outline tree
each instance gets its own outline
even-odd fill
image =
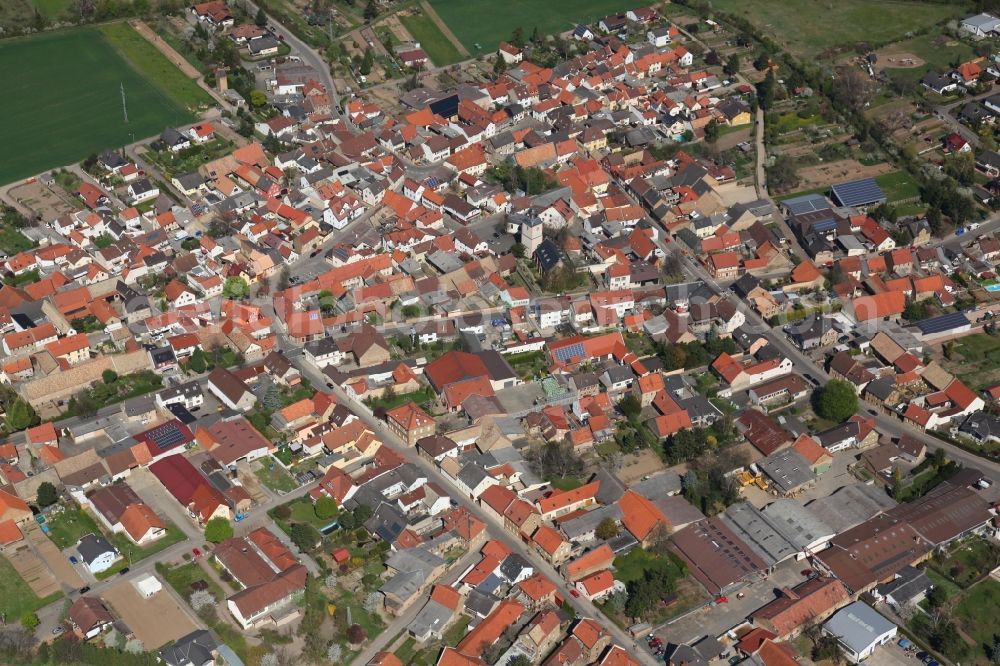
[[[292,514],[291,508],[287,504],[279,505],[273,509],[274,517],[281,520],[286,520],[290,518]]]
[[[220,517],[210,519],[205,527],[205,538],[212,543],[219,543],[233,537],[233,527],[227,519]]]
[[[621,399],[617,406],[618,408],[627,419],[632,419],[638,417],[641,412],[642,406],[640,400],[633,395],[629,395]]]
[[[230,299],[239,299],[246,298],[249,294],[249,286],[243,278],[238,276],[233,276],[226,279],[223,290],[223,297]]]
[[[507,662],[507,666],[532,666],[533,662],[529,658],[522,654],[518,654],[512,659]]]
[[[107,369],[102,372],[102,379],[105,385],[115,384],[119,377],[115,370]]]
[[[786,191],[794,189],[799,184],[800,180],[797,169],[798,167],[796,159],[789,155],[781,155],[776,158],[772,166],[767,169],[767,178],[769,186],[781,191]]]
[[[948,600],[948,595],[947,590],[942,586],[938,585],[933,587],[927,595],[928,606],[932,609],[939,609],[944,607]]]
[[[760,107],[766,111],[773,107],[776,95],[776,81],[773,73],[773,69],[769,69],[762,82],[757,85],[757,96]]]
[[[359,69],[360,75],[366,76],[371,73],[374,62],[374,52],[372,48],[368,47],[366,49],[361,63]]]
[[[68,403],[69,411],[79,417],[84,418],[92,416],[98,411],[98,406],[88,390],[84,390],[77,393]]]
[[[493,70],[494,75],[498,77],[506,72],[507,66],[506,60],[503,57],[499,49],[498,50],[494,61]]]
[[[59,498],[57,490],[53,484],[47,481],[39,484],[37,491],[37,502],[40,507],[44,508],[55,504]]]
[[[510,250],[513,255],[519,259],[524,258],[526,251],[525,247],[521,242],[517,242],[512,245]]]
[[[307,523],[297,523],[292,526],[290,537],[293,543],[301,550],[307,552],[312,551],[320,540],[320,534],[313,526]]]
[[[27,401],[19,397],[10,405],[7,411],[6,421],[8,429],[13,432],[20,431],[37,424],[39,420],[35,411]]]
[[[525,459],[537,474],[544,478],[575,476],[583,472],[584,466],[582,459],[575,452],[571,443],[564,441],[551,441],[543,445],[530,448],[525,455]]]
[[[724,67],[725,73],[731,76],[735,76],[740,70],[740,59],[738,54],[735,53],[729,56]]]
[[[349,512],[343,512],[340,516],[338,521],[341,527],[345,530],[350,530],[354,529],[358,525],[353,514]]]
[[[894,499],[899,499],[903,491],[902,476],[902,472],[900,468],[894,465],[891,474],[891,494]]]
[[[189,603],[196,612],[207,606],[215,605],[216,599],[209,590],[197,590],[192,593],[189,598]]]
[[[361,643],[366,639],[367,635],[363,627],[358,624],[353,624],[348,627],[346,635],[348,640],[351,644],[357,645]]]
[[[265,27],[267,24],[267,17],[262,6],[258,8],[255,18],[255,25],[259,27]]]
[[[854,110],[859,111],[863,109],[871,99],[873,91],[873,85],[871,79],[857,67],[845,65],[837,68],[831,90],[831,96],[834,101]]]
[[[525,43],[524,31],[522,27],[520,25],[514,29],[510,41],[510,43],[520,49],[524,47]]]
[[[265,93],[261,90],[253,89],[250,94],[250,102],[253,107],[259,108],[267,104],[267,97]]]
[[[617,521],[610,517],[607,517],[602,520],[595,529],[595,535],[598,539],[607,540],[617,537],[620,532],[620,527]]]
[[[363,525],[372,515],[372,508],[365,504],[359,504],[354,511],[354,516],[357,526]]]
[[[373,19],[377,17],[378,11],[376,6],[374,0],[369,0],[365,8],[363,15],[364,19],[369,22]]]
[[[197,347],[191,355],[187,363],[187,368],[192,372],[199,374],[205,372],[207,369],[207,363],[205,354],[203,350]]]
[[[337,515],[338,511],[337,503],[332,497],[326,496],[322,496],[315,502],[314,511],[318,519],[325,520],[332,519]]]
[[[37,615],[34,612],[28,611],[21,614],[20,621],[21,625],[26,629],[30,631],[35,629],[39,625],[40,621]]]
[[[832,379],[816,393],[815,406],[818,415],[824,418],[837,423],[843,422],[858,411],[858,397],[852,385],[842,380]]]
[[[705,138],[708,143],[713,144],[717,141],[720,131],[719,124],[714,118],[705,126],[704,133]]]

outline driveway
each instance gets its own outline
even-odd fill
[[[157,514],[171,522],[197,543],[202,543],[204,539],[203,535],[183,508],[169,493],[148,469],[141,468],[132,471],[128,479],[128,483],[133,489]]]

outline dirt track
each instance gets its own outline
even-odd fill
[[[233,110],[228,101],[215,90],[206,84],[200,72],[181,55],[177,52],[142,21],[138,20],[133,20],[128,23],[141,35],[173,63],[187,76],[192,79],[204,90],[226,109]]]

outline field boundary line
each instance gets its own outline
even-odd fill
[[[420,5],[425,14],[439,29],[446,38],[451,41],[461,55],[467,57],[471,56],[470,52],[451,30],[440,16],[436,12],[427,0],[421,0]]]

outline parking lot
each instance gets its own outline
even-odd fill
[[[104,592],[103,599],[112,606],[117,616],[127,618],[128,626],[141,641],[146,650],[154,650],[191,632],[199,627],[167,586],[149,598],[142,598],[130,582],[123,581]]]
[[[791,587],[805,580],[800,572],[808,567],[807,562],[787,561],[777,566],[772,574],[764,580],[757,580],[739,591],[744,595],[740,600],[735,592],[728,595],[728,602],[714,606],[705,606],[657,629],[655,633],[665,641],[677,643],[691,643],[705,636],[720,636],[730,629],[740,624],[751,614],[759,608],[775,599],[782,588]]]
[[[908,652],[898,646],[899,636],[894,641],[890,643],[877,648],[867,662],[871,666],[918,666],[922,663],[916,656],[916,652]]]

